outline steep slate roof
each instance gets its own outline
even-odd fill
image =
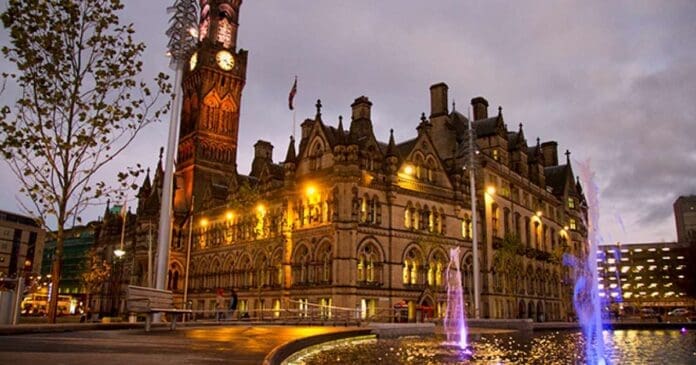
[[[508,141],[508,145],[510,150],[514,150],[518,149],[517,145],[519,141],[519,133],[515,132],[512,132],[508,131],[507,135]]]
[[[454,130],[456,134],[457,140],[459,142],[466,138],[468,129],[468,118],[467,118],[456,110],[454,110],[449,114],[450,120],[450,125]]]
[[[396,145],[396,151],[400,158],[403,156],[407,156],[415,146],[415,145],[417,141],[417,137],[414,138],[406,141],[405,141]]]
[[[473,122],[474,127],[477,137],[483,137],[493,135],[497,133],[497,128],[498,116],[479,120]]]
[[[563,195],[564,189],[568,176],[569,169],[567,165],[559,165],[557,166],[552,166],[544,168],[545,179],[546,185],[552,188],[552,193],[557,196]]]

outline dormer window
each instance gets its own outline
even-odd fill
[[[497,161],[499,161],[499,154],[497,149],[493,149],[492,153],[493,155],[493,159]]]
[[[569,209],[574,209],[575,207],[575,203],[573,198],[572,197],[568,197],[567,201],[567,205]]]

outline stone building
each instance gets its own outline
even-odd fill
[[[460,247],[465,299],[471,311],[473,298],[472,218],[468,171],[475,171],[481,277],[481,317],[498,318],[562,319],[571,311],[569,274],[560,263],[561,253],[585,255],[585,201],[566,152],[565,164],[558,161],[556,141],[528,143],[521,126],[514,131],[509,131],[501,110],[489,117],[487,100],[480,97],[472,99],[475,148],[469,148],[469,120],[449,105],[447,84],[439,83],[430,87],[431,111],[412,121],[391,121],[395,126],[412,125],[416,136],[398,143],[393,136],[375,136],[369,98],[361,96],[352,103],[350,119],[327,120],[321,113],[322,103],[317,100],[315,117],[304,120],[297,140],[290,138],[284,161],[272,161],[273,145],[260,139],[255,145],[251,172],[246,176],[237,171],[236,154],[242,91],[246,80],[247,51],[237,48],[236,39],[240,1],[202,1],[200,41],[182,78],[183,99],[176,171],[175,212],[168,283],[178,296],[186,294],[196,311],[213,311],[216,289],[235,290],[239,298],[238,313],[273,316],[286,309],[329,317],[347,313],[365,318],[392,320],[396,308],[402,320],[414,321],[443,315],[446,298],[445,280],[451,247]],[[157,222],[159,191],[147,178],[139,196],[137,217],[133,224],[133,278],[142,280],[147,266],[144,230]],[[476,153],[476,166],[464,170],[471,153]],[[190,236],[191,247],[190,266],[186,254]]]

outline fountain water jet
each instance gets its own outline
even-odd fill
[[[594,172],[590,169],[589,162],[579,164],[579,171],[580,179],[586,188],[586,196],[588,208],[588,215],[586,225],[588,232],[588,249],[587,256],[582,260],[568,254],[564,254],[563,261],[564,265],[571,266],[575,272],[575,282],[573,298],[574,305],[585,339],[585,345],[586,363],[591,364],[607,364],[603,334],[600,298],[598,294],[597,265],[597,247],[600,241],[600,237],[598,224],[599,220],[599,189],[594,180]]]
[[[459,259],[460,247],[450,248],[450,258],[447,270],[446,284],[447,286],[447,304],[446,311],[443,323],[447,343],[457,345],[461,349],[467,352],[471,350],[467,341],[467,330],[465,318],[465,311],[463,297],[462,283]]]

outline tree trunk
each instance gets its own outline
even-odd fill
[[[49,302],[48,315],[49,323],[56,323],[59,288],[60,277],[62,269],[62,249],[60,252],[57,248],[53,261],[51,275],[51,288]]]

